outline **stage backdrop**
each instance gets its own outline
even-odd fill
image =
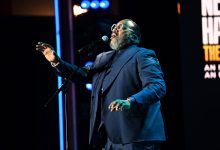
[[[220,11],[219,9],[220,1],[210,0],[201,0],[191,1],[183,0],[181,3],[180,26],[180,41],[181,53],[182,83],[182,99],[184,111],[185,140],[186,150],[205,150],[209,149],[215,150],[219,149],[219,140],[218,136],[220,132],[220,125],[219,121],[220,107],[219,89],[220,81],[220,47],[219,42],[220,30],[219,26],[220,20]]]

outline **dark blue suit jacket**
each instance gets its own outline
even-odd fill
[[[95,124],[97,113],[98,103],[101,103],[102,107],[102,117],[108,137],[113,143],[128,143],[142,141],[162,141],[166,139],[164,128],[164,124],[161,112],[161,104],[160,100],[165,96],[166,88],[162,70],[158,60],[153,50],[147,49],[133,45],[119,51],[122,52],[115,62],[113,62],[103,84],[100,82],[104,76],[106,64],[111,60],[114,51],[104,52],[98,55],[93,65],[89,69],[81,68],[63,61],[57,66],[57,70],[59,70],[59,75],[66,77],[68,77],[72,71],[72,80],[77,81],[82,81],[87,78],[90,72],[92,72],[93,89],[91,97],[91,105],[90,132],[89,141],[91,142],[94,134],[96,131]],[[109,104],[116,99],[126,99],[131,96],[135,98],[136,103],[132,104],[131,109],[120,111],[111,112],[108,108]],[[100,89],[101,91],[101,97],[100,94]]]

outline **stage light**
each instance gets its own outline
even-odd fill
[[[64,120],[63,113],[64,115],[63,104],[63,93],[61,90],[60,93],[58,95],[58,103],[59,119],[59,142],[60,150],[64,150],[66,145],[65,144],[65,134],[64,130],[65,130],[64,124]],[[55,22],[56,38],[56,51],[59,57],[61,57],[61,46],[60,25],[60,21],[59,4],[59,0],[54,0],[54,6],[55,18]],[[58,77],[58,89],[62,84],[62,78],[60,77]]]
[[[87,61],[84,66],[88,66],[93,64],[93,62],[91,61]]]
[[[73,12],[74,16],[78,16],[82,14],[86,13],[89,11],[87,9],[83,9],[79,6],[78,5],[74,5],[73,8]]]
[[[86,0],[83,0],[81,3],[81,7],[84,9],[88,9],[90,6],[90,1]]]
[[[90,7],[93,9],[98,9],[99,7],[99,1],[97,0],[92,0],[90,4]]]
[[[91,83],[87,83],[86,85],[86,89],[90,91],[92,91],[92,84]]]
[[[109,1],[107,0],[101,0],[100,3],[100,8],[105,9],[107,9],[109,6]]]
[[[99,9],[97,8],[105,9],[109,8],[110,4],[111,3],[107,0],[82,0],[80,5],[82,9],[90,9],[88,8],[95,9]]]

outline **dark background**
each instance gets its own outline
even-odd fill
[[[94,11],[90,11],[86,14],[74,18],[74,48],[76,50],[105,34],[109,34],[110,26],[122,19],[127,18],[133,19],[140,26],[142,33],[142,39],[141,46],[148,48],[154,49],[159,59],[165,75],[165,79],[167,83],[167,94],[162,102],[162,106],[168,139],[162,146],[162,150],[195,150],[218,149],[217,142],[213,136],[219,133],[217,120],[219,112],[218,91],[219,80],[211,81],[204,81],[199,69],[203,66],[200,62],[202,55],[197,53],[194,49],[201,49],[201,40],[200,20],[198,19],[200,15],[199,2],[190,2],[186,1],[182,2],[182,14],[178,16],[177,9],[177,0],[163,1],[164,0],[153,1],[141,1],[121,0],[114,3],[113,7],[105,11],[98,10]],[[38,41],[47,42],[56,47],[54,15],[17,15],[13,12],[12,5],[13,1],[2,1],[0,8],[1,15],[0,19],[1,53],[1,85],[2,89],[1,108],[1,136],[3,140],[0,144],[0,149],[7,150],[23,149],[34,150],[59,150],[58,109],[57,99],[52,100],[47,108],[42,107],[57,88],[57,79],[51,66],[40,53],[35,50],[35,46]],[[89,114],[90,92],[86,90],[85,85],[76,85],[77,105],[77,118],[78,146],[80,150],[89,149],[88,144]],[[75,52],[75,63],[83,66],[85,62],[90,59]],[[32,5],[29,6],[34,8],[34,0]],[[46,0],[42,3],[48,3]]]

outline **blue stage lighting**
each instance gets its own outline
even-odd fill
[[[91,83],[87,83],[86,85],[86,89],[90,91],[92,90],[92,84]]]
[[[103,9],[107,9],[108,8],[110,4],[108,0],[101,0],[100,3],[100,7]]]
[[[92,0],[90,4],[90,7],[93,9],[98,9],[99,7],[99,1],[97,0]]]
[[[90,1],[86,0],[83,0],[81,3],[81,7],[84,9],[88,9],[90,6]]]
[[[94,63],[91,61],[87,61],[85,64],[85,66],[92,65]]]

